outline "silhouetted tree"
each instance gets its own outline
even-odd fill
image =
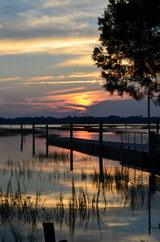
[[[160,63],[160,0],[109,0],[109,3],[102,17],[98,19],[98,22],[100,34],[100,43],[99,47],[95,47],[93,54],[93,59],[98,67],[102,69],[102,77],[106,80],[105,89],[112,94],[116,91],[121,96],[126,93],[138,100],[144,98],[149,92],[151,97],[155,91],[159,91]]]

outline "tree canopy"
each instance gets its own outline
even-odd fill
[[[112,94],[116,92],[121,96],[126,93],[138,100],[143,98],[147,95],[149,90],[151,95],[160,90],[160,0],[109,0],[109,3],[107,7],[104,11],[104,15],[98,19],[98,22],[100,34],[100,45],[93,50],[93,59],[98,68],[102,68],[102,76],[106,81],[104,88]]]

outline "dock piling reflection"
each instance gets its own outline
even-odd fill
[[[156,192],[156,185],[155,172],[151,172],[151,174],[149,178],[149,186],[148,201],[148,227],[149,235],[151,234],[151,230],[152,226],[151,221],[151,195]]]
[[[100,177],[100,181],[103,182],[104,182],[104,178],[103,165],[103,160],[102,156],[99,156],[99,165]]]
[[[32,153],[34,157],[35,154],[35,124],[33,124],[32,127],[33,132],[32,135]]]
[[[99,163],[100,177],[101,182],[103,182],[104,178],[103,169],[103,123],[101,120],[99,127]]]
[[[46,159],[48,156],[48,125],[46,125]]]
[[[73,171],[73,124],[71,121],[70,126],[70,170]]]
[[[24,138],[23,131],[23,124],[20,125],[21,135],[21,141],[20,150],[22,153],[23,149]]]
[[[23,151],[23,147],[24,139],[23,133],[21,133],[21,142],[20,151],[22,152]]]

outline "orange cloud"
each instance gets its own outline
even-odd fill
[[[67,61],[62,62],[56,66],[58,66],[58,67],[73,66],[92,66],[94,65],[93,61],[90,56],[80,56],[80,57],[67,60]]]
[[[31,81],[27,82],[21,82],[18,84],[25,85],[34,85],[47,84],[45,85],[50,84],[71,84],[90,83],[92,84],[99,83],[103,85],[104,83],[104,81],[102,80],[97,80],[93,79],[95,80],[79,80],[67,81],[69,80],[63,81],[41,81],[35,82]]]
[[[45,76],[39,76],[21,77],[14,77],[4,78],[0,78],[0,82],[15,81],[21,81],[16,83],[17,84],[26,84],[30,85],[37,84],[35,85],[42,84],[54,84],[79,83],[77,82],[84,83],[91,83],[102,82],[103,80],[100,76],[100,72],[80,72],[76,73],[77,72],[66,75],[59,75],[55,76],[51,75]],[[23,79],[23,83],[22,81]],[[96,79],[93,79],[94,78]]]
[[[36,101],[44,103],[50,101],[54,102],[58,101],[58,103],[62,101],[66,104],[78,105],[83,106],[89,106],[96,103],[100,101],[106,100],[106,92],[100,91],[85,91],[87,92],[71,93],[67,94],[63,94],[51,96],[42,97],[38,98],[27,98],[26,101],[28,102],[32,102]]]
[[[4,82],[11,81],[20,80],[20,77],[11,77],[9,78],[0,78],[0,82]]]
[[[41,53],[56,54],[81,55],[86,55],[87,52],[89,56],[90,51],[97,42],[96,38],[85,37],[79,38],[73,38],[69,37],[71,38],[48,38],[34,39],[12,40],[8,39],[0,40],[0,55],[11,55],[20,54]]]
[[[38,81],[51,80],[55,79],[54,78],[54,76],[38,76],[34,77],[26,78],[27,80]]]
[[[90,72],[88,73],[80,72],[78,73],[74,73],[70,75],[69,74],[69,78],[87,78],[85,77],[90,78],[99,78],[100,76],[100,72]]]
[[[61,109],[58,110],[59,113],[66,112],[77,112],[82,113],[86,111],[86,108],[82,107],[77,107],[73,106],[69,105],[71,106],[66,106],[61,108]]]
[[[112,95],[114,96],[108,95],[106,91],[101,90],[99,91],[88,91],[84,92],[81,91],[77,93],[65,93],[59,94],[55,92],[54,95],[50,95],[45,97],[35,98],[26,98],[26,104],[29,104],[35,106],[40,109],[44,107],[46,108],[46,107],[50,109],[56,109],[56,112],[67,112],[76,111],[80,113],[85,112],[88,106],[89,107],[90,106],[106,100],[118,100],[121,98],[117,95]],[[127,95],[124,98],[128,99]]]
[[[56,90],[47,92],[47,94],[56,94],[61,93],[74,92],[81,90],[84,90],[84,87],[79,87],[70,89],[62,90]]]

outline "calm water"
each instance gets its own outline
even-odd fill
[[[149,173],[131,168],[126,167],[122,167],[118,161],[103,159],[103,175],[99,171],[99,158],[87,155],[77,152],[73,152],[73,171],[70,171],[70,151],[65,149],[49,146],[49,157],[46,158],[45,153],[46,149],[45,144],[45,139],[41,138],[36,138],[36,147],[34,157],[32,154],[32,135],[24,136],[23,147],[21,135],[9,137],[0,137],[0,174],[1,178],[0,189],[0,241],[33,241],[44,242],[43,222],[47,222],[54,223],[56,238],[56,242],[65,238],[68,242],[72,241],[76,242],[85,241],[83,242],[125,241],[160,241],[160,232],[157,228],[160,221],[160,213],[159,209],[160,199],[160,193],[157,191],[151,195],[150,218],[151,226],[149,235],[149,208],[148,203],[149,199]],[[67,131],[59,131],[62,136],[66,136]]]
[[[103,135],[103,140],[106,141],[122,142],[122,135],[121,135],[123,132],[123,141],[127,143],[135,143],[140,143],[142,142],[144,144],[148,142],[148,131],[147,126],[146,124],[126,125],[128,126],[122,125],[107,125],[103,125],[104,130]],[[98,130],[99,126],[100,125],[84,125],[84,126],[75,124],[74,127],[78,127],[82,129],[82,130],[74,130],[74,137],[76,138],[94,140],[98,140],[99,138],[99,133],[97,132],[89,132],[84,130],[83,131],[84,127],[92,127]],[[49,134],[54,134],[60,136],[68,137],[71,135],[70,134],[69,130],[59,130],[53,129],[49,129]],[[20,125],[1,125],[0,128],[20,128]],[[35,127],[38,127],[40,131],[43,128],[45,132],[45,125],[38,125]],[[151,125],[151,130],[156,132],[156,127],[155,125]],[[32,125],[25,125],[24,127],[25,129],[32,128]],[[54,127],[61,127],[61,125],[49,125],[50,128]],[[153,130],[152,128],[153,126],[154,128]]]

